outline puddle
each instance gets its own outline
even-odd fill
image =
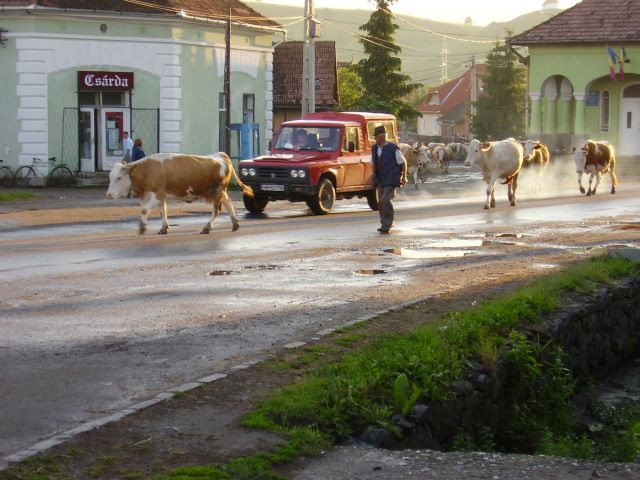
[[[354,273],[361,275],[365,275],[369,276],[374,275],[385,274],[387,270],[377,269],[358,269],[360,270],[355,270]]]
[[[223,276],[230,275],[231,273],[231,271],[221,270],[215,270],[210,272],[206,275],[211,276]]]
[[[447,239],[437,240],[430,242],[422,244],[423,247],[428,248],[459,248],[478,247],[482,246],[484,238],[477,238],[475,239]]]
[[[437,249],[432,248],[428,249],[419,249],[397,248],[383,250],[386,253],[391,253],[405,258],[420,259],[445,258],[458,258],[463,257],[466,255],[479,253],[475,251],[455,250]]]

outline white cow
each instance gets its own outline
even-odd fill
[[[403,143],[399,143],[398,146],[400,149],[407,162],[407,172],[412,175],[416,190],[418,187],[417,180],[419,171],[423,170],[430,161],[428,153],[428,148],[416,142],[413,146]]]
[[[513,139],[501,140],[503,141],[482,143],[477,140],[472,140],[469,145],[469,153],[464,165],[476,167],[480,170],[487,185],[487,196],[484,209],[495,208],[494,186],[498,178],[504,179],[503,184],[508,184],[508,196],[511,206],[516,206],[515,192],[517,187],[517,178],[523,163],[523,147]]]

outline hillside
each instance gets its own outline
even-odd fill
[[[441,36],[424,32],[401,21],[396,21],[400,28],[396,31],[396,42],[404,49],[400,55],[403,65],[403,71],[411,76],[414,81],[430,85],[435,85],[440,83],[443,40]],[[323,22],[321,40],[334,40],[336,44],[338,61],[359,60],[363,55],[362,46],[352,33],[360,33],[358,27],[368,21],[371,11],[328,8],[316,8],[316,16]],[[416,17],[399,16],[415,25],[440,33],[444,33],[461,39],[491,41],[504,37],[507,30],[519,33],[549,19],[551,15],[547,12],[536,11],[516,18],[508,22],[495,22],[485,26],[444,23]],[[475,55],[477,60],[481,62],[486,53],[493,48],[493,43],[473,43],[447,39],[449,78],[453,78],[465,71],[471,55]],[[301,17],[303,12],[302,7],[294,7],[249,0],[244,2],[261,13],[284,25],[295,21],[286,17]],[[303,33],[302,21],[287,27],[289,40],[301,40]]]

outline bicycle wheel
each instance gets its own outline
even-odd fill
[[[5,166],[1,166],[0,169],[0,187],[8,187],[12,186],[14,180],[14,176],[13,172],[10,168]]]
[[[48,177],[47,182],[47,186],[58,187],[63,187],[72,185],[74,181],[73,174],[71,170],[67,166],[63,165],[59,165],[53,169]]]
[[[23,188],[31,186],[31,181],[37,177],[36,173],[33,167],[29,165],[25,165],[17,169],[14,178],[14,182],[15,186]]]

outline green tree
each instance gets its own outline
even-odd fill
[[[362,80],[358,72],[357,65],[351,61],[347,66],[339,68],[337,72],[338,78],[338,90],[340,103],[339,108],[342,111],[353,111],[357,109],[357,106],[362,96]]]
[[[518,58],[509,45],[496,44],[487,57],[487,74],[483,78],[483,91],[475,103],[476,113],[472,119],[471,126],[475,136],[481,139],[500,139],[525,135],[526,77],[526,70],[518,65]]]
[[[391,113],[401,120],[416,118],[420,115],[415,108],[403,99],[420,85],[409,83],[410,77],[401,73],[401,59],[396,56],[402,49],[394,43],[393,33],[398,29],[398,25],[394,24],[389,9],[394,0],[370,0],[376,3],[377,9],[372,13],[368,22],[360,26],[360,30],[366,33],[360,41],[363,45],[366,58],[359,61],[358,69],[363,85],[363,93],[356,105],[359,110]]]

